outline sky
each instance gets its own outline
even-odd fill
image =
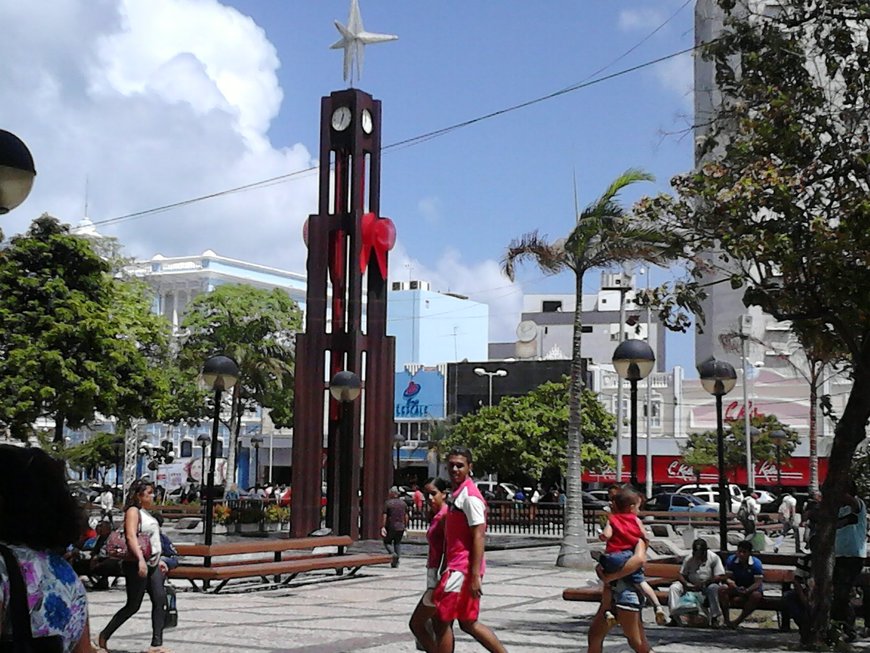
[[[86,214],[103,234],[118,237],[130,257],[197,255],[208,249],[225,256],[304,273],[306,253],[301,225],[316,210],[320,96],[348,87],[342,78],[342,51],[328,49],[340,37],[333,21],[347,22],[350,0],[52,0],[51,4],[0,0],[0,24],[9,26],[0,42],[0,126],[24,139],[33,154],[39,176],[27,201],[0,221],[5,236],[26,230],[31,220],[46,212],[74,225]],[[513,341],[524,293],[573,292],[573,279],[567,274],[547,278],[531,264],[521,267],[514,283],[500,273],[500,262],[511,240],[533,230],[554,239],[566,235],[573,224],[575,179],[580,206],[592,202],[624,169],[641,168],[654,174],[657,181],[634,186],[623,198],[628,205],[643,195],[670,191],[669,179],[692,166],[692,61],[689,53],[466,126],[404,148],[388,146],[642,64],[693,46],[693,3],[686,0],[499,0],[444,0],[424,3],[405,0],[359,0],[366,30],[399,35],[397,41],[366,47],[362,78],[355,85],[383,102],[381,212],[395,222],[399,238],[389,260],[392,280],[424,279],[436,290],[457,292],[490,304],[490,340]],[[693,369],[693,336],[669,337],[667,364]],[[155,212],[147,211],[277,177],[280,181]],[[671,276],[671,271],[653,269],[653,285]],[[599,274],[589,273],[587,291],[598,289]]]

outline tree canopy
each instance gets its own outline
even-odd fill
[[[474,452],[476,473],[497,473],[500,479],[534,484],[544,479],[561,481],[567,474],[568,378],[561,381],[544,383],[524,396],[502,398],[499,403],[462,417],[441,442],[442,450],[458,444],[470,447]],[[581,456],[583,467],[589,469],[602,469],[613,465],[613,459],[608,453],[614,433],[614,418],[602,406],[593,392],[584,389],[581,397],[584,440]]]
[[[169,325],[150,313],[150,302],[141,287],[128,284],[111,276],[108,263],[95,253],[87,240],[71,235],[67,226],[46,214],[35,220],[26,234],[15,236],[0,257],[0,416],[10,427],[13,436],[26,440],[37,417],[47,417],[55,419],[55,441],[62,441],[64,423],[76,429],[92,421],[97,413],[110,418],[153,417],[152,407],[162,387],[158,377],[153,374],[166,350]]]
[[[853,385],[843,412],[837,418],[817,532],[810,621],[801,636],[806,645],[823,645],[828,634],[834,521],[848,482],[850,466],[856,447],[865,438],[870,409],[870,301],[870,188],[870,119],[870,9],[867,4],[838,0],[781,0],[769,11],[756,15],[744,2],[718,1],[725,18],[722,35],[705,46],[703,56],[713,63],[718,103],[708,121],[706,138],[698,143],[701,162],[693,171],[672,180],[678,196],[661,196],[641,201],[635,211],[676,235],[675,247],[690,261],[690,276],[679,285],[653,292],[666,317],[675,308],[699,309],[707,283],[727,283],[743,292],[744,305],[757,305],[775,318],[788,323],[802,345],[808,348],[821,343],[852,376]]]
[[[220,354],[233,358],[239,366],[240,376],[230,398],[230,414],[229,425],[231,436],[228,457],[230,472],[234,477],[236,450],[243,411],[261,407],[270,409],[273,422],[279,427],[292,425],[295,348],[295,334],[301,329],[302,315],[298,306],[286,292],[280,289],[265,290],[246,285],[222,285],[209,293],[200,295],[191,302],[182,324],[183,335],[179,358],[182,369],[198,373],[207,357]]]

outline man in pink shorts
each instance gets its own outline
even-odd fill
[[[489,651],[496,653],[507,653],[505,648],[491,629],[478,621],[483,576],[485,571],[484,550],[487,506],[482,496],[470,477],[473,460],[471,451],[464,447],[453,447],[446,457],[452,489],[448,502],[449,509],[445,522],[445,570],[434,592],[433,598],[436,605],[435,633],[439,653],[452,653],[454,646],[453,621],[458,620],[461,629],[473,637]]]

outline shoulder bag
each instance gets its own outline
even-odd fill
[[[106,555],[110,558],[126,561],[137,561],[137,557],[133,553],[129,551],[126,538],[123,527],[110,533],[105,546],[106,551]],[[146,534],[140,531],[137,535],[137,540],[141,551],[146,561],[151,557],[152,551],[150,537]]]
[[[0,653],[64,653],[64,643],[61,635],[34,638],[32,632],[30,614],[28,607],[26,587],[17,561],[12,551],[4,545],[0,545],[0,553],[3,557],[9,578],[10,595],[8,608],[13,632],[9,638],[6,634],[0,640]]]

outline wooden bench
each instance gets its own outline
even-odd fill
[[[787,632],[790,628],[790,619],[786,611],[783,596],[791,587],[794,577],[793,569],[764,569],[764,578],[765,592],[772,586],[778,586],[782,592],[777,595],[764,594],[756,609],[776,612],[780,630]],[[662,605],[666,605],[668,600],[668,586],[679,578],[680,564],[669,562],[650,562],[645,565],[644,571],[647,581],[655,590],[657,596]],[[601,602],[603,586],[599,585],[581,588],[568,588],[563,591],[562,598],[568,601]],[[740,609],[744,603],[742,597],[732,597],[730,607]]]
[[[347,570],[350,577],[364,566],[391,563],[392,557],[387,554],[349,554],[345,551],[353,542],[347,535],[222,543],[209,545],[197,544],[176,544],[179,556],[203,558],[203,564],[182,564],[170,571],[169,577],[188,580],[196,591],[207,591],[212,582],[218,583],[213,592],[218,593],[230,580],[242,578],[260,578],[268,584],[270,575],[273,583],[286,585],[301,573],[312,571],[333,569],[340,576]],[[272,557],[242,558],[213,562],[214,557],[252,555],[261,553],[273,553]],[[313,550],[322,547],[337,547],[337,553],[314,553]]]

